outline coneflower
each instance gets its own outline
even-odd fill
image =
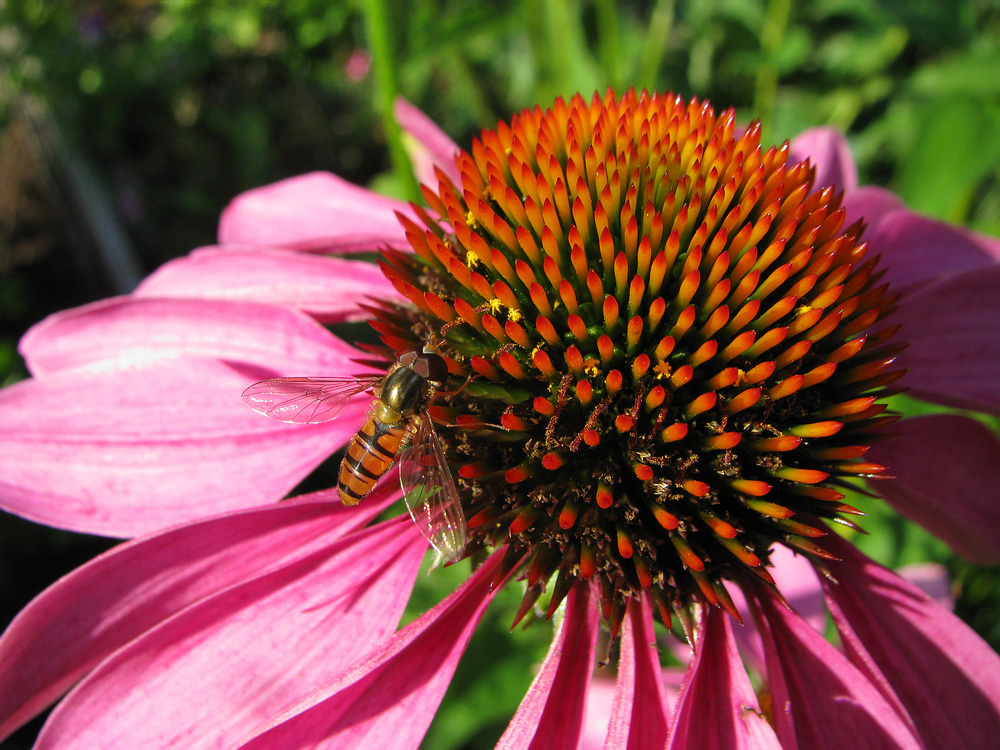
[[[157,271],[132,295],[60,313],[36,326],[20,343],[34,378],[0,392],[0,503],[32,519],[92,533],[136,537],[59,581],[23,610],[0,640],[0,737],[62,697],[39,736],[39,748],[148,747],[418,747],[476,626],[500,586],[524,587],[516,624],[530,611],[559,616],[551,648],[498,745],[503,748],[578,747],[602,615],[618,641],[618,675],[605,747],[665,747],[681,750],[991,747],[1000,731],[1000,660],[958,619],[832,532],[830,522],[853,526],[842,489],[891,469],[873,489],[982,562],[1000,559],[993,488],[1000,484],[1000,441],[971,417],[946,413],[899,421],[886,441],[884,400],[905,368],[915,395],[934,402],[1000,412],[997,334],[1000,242],[915,215],[884,190],[858,188],[845,141],[828,129],[812,131],[784,146],[762,150],[759,131],[701,102],[629,92],[528,110],[484,134],[464,153],[412,106],[400,105],[401,118],[438,167],[424,177],[424,207],[389,201],[323,173],[295,178],[239,196],[223,215],[219,248],[202,249]],[[429,346],[446,359],[450,374],[428,407],[458,491],[473,572],[446,600],[398,628],[428,543],[408,517],[373,522],[399,495],[384,481],[357,507],[342,507],[335,488],[278,502],[361,427],[370,395],[329,423],[285,425],[253,413],[238,398],[253,381],[290,376],[353,376],[364,359],[385,371],[402,351]],[[840,644],[784,604],[778,581],[797,563],[817,571]],[[665,697],[652,617],[682,623],[695,649],[675,703]],[[334,336],[325,324],[370,318],[383,343],[364,353]],[[381,250],[380,268],[335,253]],[[743,617],[747,650],[737,650],[735,621]]]
[[[458,396],[440,398],[431,414],[456,429],[441,431],[458,476],[470,536],[469,553],[509,544],[498,580],[523,563],[528,588],[516,622],[545,594],[550,617],[574,584],[591,578],[599,584],[603,614],[617,633],[629,599],[649,593],[669,624],[671,612],[698,600],[736,612],[723,582],[754,576],[771,581],[765,565],[776,541],[821,561],[828,519],[854,526],[844,515],[856,513],[836,487],[884,469],[863,459],[877,427],[893,420],[878,401],[903,372],[891,367],[901,345],[888,342],[895,328],[877,325],[895,303],[863,238],[860,221],[847,228],[836,187],[814,188],[808,162],[788,163],[788,145],[762,150],[758,125],[739,131],[732,109],[718,114],[707,102],[631,92],[525,111],[483,135],[457,160],[460,184],[439,171],[437,189],[422,188],[430,210],[403,222],[413,253],[386,251],[382,270],[413,307],[383,306],[374,325],[394,353],[430,342],[448,355],[455,382],[472,381]]]

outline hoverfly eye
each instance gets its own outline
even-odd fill
[[[434,353],[420,353],[416,360],[412,365],[413,371],[423,378],[436,383],[444,383],[448,376],[448,371],[446,362],[441,356]]]
[[[397,362],[402,365],[408,367],[413,367],[415,362],[421,357],[425,356],[419,349],[412,349],[402,352],[397,358]],[[418,372],[423,378],[425,376]]]

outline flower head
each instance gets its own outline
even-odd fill
[[[457,159],[460,184],[440,173],[437,190],[423,191],[437,219],[403,220],[414,253],[390,252],[382,265],[387,276],[414,307],[388,307],[378,313],[383,342],[398,352],[428,340],[449,356],[456,378],[473,378],[462,394],[439,399],[438,418],[459,428],[446,440],[462,481],[473,549],[510,545],[503,573],[528,556],[528,585],[522,616],[554,578],[549,616],[576,581],[595,578],[602,592],[602,606],[616,631],[629,598],[649,592],[664,610],[700,601],[732,607],[722,581],[742,579],[748,569],[768,580],[764,565],[775,541],[824,557],[819,520],[855,512],[830,483],[883,472],[883,467],[863,460],[874,429],[890,420],[878,399],[903,372],[891,369],[899,347],[886,342],[895,330],[877,324],[894,302],[859,236],[861,225],[844,228],[845,212],[833,187],[813,191],[809,163],[788,164],[788,148],[760,149],[758,126],[736,134],[735,114],[672,96],[640,97],[634,93],[524,112],[496,131],[488,131]]]
[[[738,132],[733,114],[675,97],[628,92],[525,111],[460,152],[421,115],[402,109],[438,170],[425,176],[424,209],[376,199],[329,176],[306,176],[243,196],[224,214],[221,246],[161,268],[135,295],[59,315],[30,332],[22,346],[36,378],[0,394],[7,424],[4,502],[26,515],[75,528],[146,535],[94,561],[41,595],[3,636],[0,704],[10,729],[76,684],[44,729],[40,746],[341,746],[417,746],[473,630],[499,585],[525,586],[518,619],[539,602],[549,617],[566,603],[551,649],[499,746],[577,745],[601,617],[621,639],[618,683],[607,736],[610,746],[838,748],[862,740],[876,747],[974,746],[997,729],[998,658],[954,617],[831,532],[827,521],[852,526],[841,489],[894,459],[886,496],[933,522],[942,496],[951,504],[945,536],[989,559],[1000,545],[984,524],[998,512],[967,489],[997,479],[997,440],[963,416],[936,416],[897,424],[914,455],[880,448],[886,397],[907,365],[921,397],[995,410],[1000,392],[975,374],[994,357],[998,243],[914,217],[886,194],[856,189],[847,150],[829,133],[807,135],[792,145],[762,150],[756,126]],[[359,360],[381,373],[402,351],[427,345],[446,359],[451,377],[427,408],[455,477],[476,571],[454,594],[398,632],[396,627],[426,543],[407,519],[366,526],[395,496],[385,482],[356,510],[331,506],[332,490],[273,504],[358,429],[367,398],[335,422],[285,426],[244,409],[237,397],[253,381],[281,375],[350,375]],[[818,571],[843,647],[838,649],[780,598],[784,548]],[[652,634],[654,607],[669,621],[675,612],[692,636],[694,654],[672,711],[668,708]],[[929,453],[915,435],[946,428],[954,438],[953,462],[935,465],[941,496],[923,497],[918,477]],[[383,343],[363,354],[318,325],[369,316]],[[757,690],[746,673],[727,610],[754,628],[747,658],[760,673]],[[383,247],[382,269],[323,253]],[[950,355],[954,372],[941,379],[932,351]],[[953,303],[961,289],[983,290],[965,309]],[[960,321],[964,336],[945,337],[941,321]]]

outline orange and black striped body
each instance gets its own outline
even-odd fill
[[[396,461],[399,453],[407,444],[416,428],[421,414],[433,398],[436,391],[448,374],[443,358],[433,352],[405,352],[376,389],[374,400],[366,422],[350,442],[340,468],[338,488],[341,501],[346,505],[356,505],[370,493],[378,481]]]
[[[350,442],[340,468],[338,488],[341,501],[346,505],[356,505],[371,492],[377,482],[389,469],[395,463],[397,455],[405,440],[409,436],[406,424],[388,425],[371,417],[362,427]]]

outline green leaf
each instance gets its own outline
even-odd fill
[[[980,97],[1000,97],[1000,50],[992,43],[988,46],[981,44],[974,46],[967,52],[959,56],[926,63],[919,68],[913,75],[909,85],[914,93],[931,96],[945,96],[966,95]]]
[[[898,192],[913,209],[937,218],[959,222],[964,219],[978,185],[996,166],[1000,153],[1000,109],[983,101],[964,97],[951,97],[926,102],[919,108],[916,122],[917,132],[909,153],[903,153]]]
[[[932,0],[879,0],[878,5],[890,16],[900,23],[906,26],[909,32],[924,45],[934,48],[952,47],[964,43],[975,31],[975,12],[972,1],[966,0],[950,0],[946,3]]]

